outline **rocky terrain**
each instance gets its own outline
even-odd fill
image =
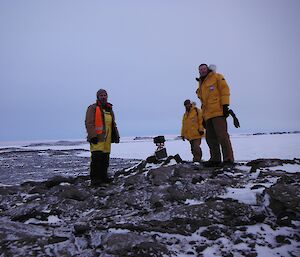
[[[181,162],[178,156],[154,164],[150,157],[148,161],[126,160],[112,160],[110,173],[114,176],[113,183],[91,188],[87,172],[89,158],[81,159],[64,151],[48,151],[15,153],[11,151],[0,155],[1,166],[11,169],[29,170],[35,166],[39,169],[58,169],[45,181],[28,181],[15,185],[3,185],[9,182],[2,177],[0,189],[0,256],[160,256],[290,256],[300,256],[300,160],[259,159],[246,163],[239,163],[233,168],[204,168],[192,162]],[[67,176],[67,169],[76,169],[75,175]],[[48,165],[45,158],[52,158],[52,167]],[[40,158],[29,158],[36,153]],[[24,156],[23,162],[17,159]]]

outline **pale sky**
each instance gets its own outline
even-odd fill
[[[300,95],[299,91],[300,57],[300,0],[153,0],[149,1],[137,0],[84,1],[70,0],[0,0],[0,141],[10,140],[61,139],[84,139],[86,135],[84,124],[86,108],[95,101],[96,91],[101,88],[107,89],[109,96],[109,100],[113,105],[121,136],[135,136],[169,134],[179,134],[184,110],[183,101],[188,98],[196,102],[199,108],[200,102],[195,93],[197,86],[195,79],[198,74],[198,65],[204,63],[217,65],[217,72],[223,74],[229,85],[231,92],[231,107],[240,119],[241,129],[234,128],[229,118],[229,132],[234,133],[300,130]]]

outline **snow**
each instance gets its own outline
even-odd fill
[[[42,221],[35,218],[31,218],[24,222],[24,224],[45,224],[47,223],[52,224],[56,224],[62,221],[60,220],[62,219],[57,218],[59,217],[55,215],[50,215],[47,220],[48,221]]]
[[[243,161],[261,158],[272,158],[289,159],[300,158],[300,133],[296,134],[277,134],[255,135],[235,134],[231,136],[232,143],[236,161]],[[145,159],[149,156],[154,154],[156,147],[152,140],[152,139],[147,138],[140,140],[134,140],[134,137],[121,138],[121,143],[112,145],[111,158],[117,158],[140,159]],[[70,145],[63,145],[60,140],[59,145],[55,145],[55,141],[44,141],[45,145],[30,146],[30,143],[38,143],[36,142],[0,142],[0,152],[11,151],[4,148],[13,147],[18,147],[25,150],[48,150],[46,149],[60,150],[81,149],[81,153],[79,150],[78,156],[85,157],[90,157],[89,144],[84,142],[84,140],[76,140]],[[186,141],[176,139],[178,135],[165,135],[166,140],[165,144],[168,155],[174,155],[179,154],[183,160],[192,160],[192,155],[190,149],[190,144]],[[204,138],[201,143],[201,147],[203,152],[203,160],[209,160],[209,149]]]
[[[186,199],[185,204],[190,205],[196,205],[204,203],[204,201],[200,201],[196,199]]]
[[[235,135],[231,136],[232,143],[236,161],[251,160],[261,158],[271,158],[292,159],[300,157],[300,134],[284,134],[280,135],[259,135],[255,136],[243,135]],[[127,139],[125,142],[118,144],[114,144],[112,147],[111,157],[116,158],[127,158],[144,159],[153,154],[156,148],[152,140],[139,142],[139,141]],[[192,160],[192,156],[189,143],[187,141],[177,140],[172,140],[171,136],[165,143],[168,155],[174,155],[179,154],[183,160]],[[201,145],[204,160],[209,160],[209,149],[205,140],[203,138]],[[85,152],[81,156],[90,156],[89,152]],[[174,134],[173,139],[177,136]]]
[[[281,166],[271,167],[268,169],[275,171],[277,170],[284,171],[291,173],[300,173],[300,164],[285,164]]]
[[[252,183],[250,183],[241,188],[234,188],[230,187],[226,188],[226,193],[218,197],[225,199],[223,198],[229,198],[237,200],[242,203],[248,204],[251,205],[256,205],[257,194],[261,194],[265,189],[270,187],[277,182],[277,178],[270,178],[268,183],[261,183],[259,184],[261,187],[257,189],[250,189],[255,185]]]
[[[292,230],[288,227],[278,227],[280,228],[274,230],[269,226],[265,224],[260,225],[248,226],[247,231],[247,232],[252,233],[257,235],[256,244],[255,248],[258,254],[257,256],[259,257],[270,256],[285,256],[286,252],[292,251],[297,243],[293,241],[290,237],[291,244],[289,245],[284,244],[286,245],[281,246],[277,243],[276,242],[275,237],[279,235],[289,236],[293,234],[289,232]],[[261,246],[260,243],[264,243],[266,242],[270,245],[268,246]]]

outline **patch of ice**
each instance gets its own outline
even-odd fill
[[[256,189],[251,189],[254,185],[253,183],[249,183],[247,184],[242,188],[236,188],[230,187],[226,188],[226,193],[218,197],[225,199],[225,198],[229,198],[237,200],[239,201],[239,202],[251,205],[255,205],[256,203],[256,197],[258,194],[262,194],[265,189],[270,187],[277,182],[278,178],[271,177],[273,178],[268,178],[268,182],[264,183],[259,183],[259,185],[263,186]]]
[[[257,193],[263,193],[261,192],[265,189],[264,188],[256,189],[257,190],[252,190],[248,187],[242,188],[234,188],[230,187],[225,189],[228,191],[223,195],[219,196],[221,198],[226,199],[224,198],[229,198],[237,200],[242,203],[253,205],[257,204],[256,203],[256,197]]]
[[[276,170],[285,171],[289,173],[300,173],[300,165],[298,164],[285,164],[281,166],[271,167],[267,169],[271,170],[276,171]]]
[[[48,218],[48,223],[51,224],[58,223],[62,220],[57,217],[59,216],[54,215],[50,215]]]
[[[196,199],[186,199],[185,204],[190,205],[197,205],[205,203],[203,202],[205,201],[200,201]]]
[[[23,223],[26,224],[39,224],[44,223],[39,220],[34,218],[31,218],[29,219]]]
[[[45,152],[39,152],[38,155],[41,156],[49,156],[49,153]]]
[[[213,245],[209,247],[208,247],[202,252],[203,256],[204,257],[213,257],[222,256],[219,250],[218,251],[218,247],[217,245]]]
[[[255,180],[256,179],[257,179],[260,173],[260,170],[256,170],[256,171],[257,172],[253,173],[250,174],[250,178]]]
[[[66,182],[61,182],[60,185],[63,186],[67,186],[72,185],[70,183]]]
[[[108,232],[116,234],[126,234],[132,231],[129,230],[127,229],[120,229],[110,228],[108,231]]]

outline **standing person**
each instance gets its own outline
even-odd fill
[[[202,107],[204,122],[206,129],[206,140],[210,150],[210,157],[209,161],[205,162],[203,166],[209,167],[220,166],[222,161],[220,147],[221,146],[223,158],[223,165],[230,166],[234,166],[234,158],[231,143],[227,129],[227,124],[226,119],[229,115],[230,91],[228,86],[223,76],[208,68],[207,64],[201,64],[199,67],[200,78],[198,80],[199,86],[196,92],[202,104]]]
[[[95,103],[89,106],[86,113],[85,124],[87,132],[87,140],[90,144],[91,158],[90,169],[90,173],[91,185],[97,186],[103,182],[107,183],[111,181],[108,176],[108,172],[109,162],[110,157],[111,143],[119,143],[119,135],[115,121],[115,117],[112,108],[113,105],[107,102],[108,96],[106,90],[100,88],[96,95],[97,99]]]
[[[183,116],[182,121],[181,136],[184,142],[186,138],[190,142],[191,150],[191,151],[193,155],[193,161],[196,162],[200,162],[202,157],[202,151],[200,147],[201,141],[202,136],[203,138],[204,132],[204,128],[202,124],[203,119],[202,115],[202,111],[195,106],[195,104],[192,104],[190,100],[188,99],[184,101],[184,105],[186,110]]]

